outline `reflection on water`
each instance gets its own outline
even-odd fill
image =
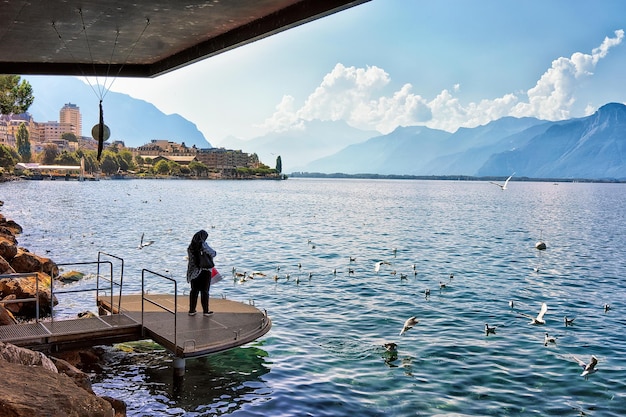
[[[253,404],[272,393],[262,377],[269,371],[268,354],[262,348],[262,343],[256,343],[247,347],[243,347],[201,358],[187,359],[185,376],[181,382],[174,379],[171,355],[157,348],[145,349],[139,353],[122,352],[111,348],[105,358],[107,371],[99,377],[92,387],[100,394],[122,399],[132,405],[132,415],[157,415],[161,412],[165,415],[206,416],[230,414],[245,405]],[[128,390],[135,385],[134,391]],[[143,407],[136,406],[145,402]],[[137,381],[142,382],[135,387]]]

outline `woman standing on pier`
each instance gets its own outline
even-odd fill
[[[187,249],[188,258],[187,281],[191,283],[189,313],[190,317],[195,315],[198,296],[200,294],[202,307],[204,316],[209,316],[214,313],[209,310],[209,292],[211,280],[213,257],[216,257],[216,251],[209,246],[206,241],[208,234],[205,230],[200,230],[194,234],[190,244]],[[203,263],[202,258],[208,255],[210,263],[209,266]]]

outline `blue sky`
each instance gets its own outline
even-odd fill
[[[626,2],[619,0],[516,0],[372,0],[372,1],[202,61],[153,79],[115,79],[111,89],[149,101],[166,113],[177,113],[195,123],[213,145],[218,146],[223,138],[230,135],[245,139],[260,136],[268,132],[303,126],[305,120],[343,120],[355,127],[388,133],[399,125],[422,125],[452,131],[462,126],[471,127],[505,116],[532,116],[548,120],[585,116],[608,102],[626,103],[626,45],[623,39],[626,26]]]

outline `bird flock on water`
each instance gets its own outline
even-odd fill
[[[273,273],[266,274],[260,271],[241,271],[234,267],[232,269],[233,281],[242,284],[250,280],[270,276],[275,283],[282,281],[286,283],[290,282],[298,284],[311,281],[316,274],[322,276],[327,274],[318,271],[317,273],[303,271],[302,262],[298,262],[295,267],[287,265],[275,265]],[[373,271],[375,276],[388,275],[398,278],[400,282],[407,281],[409,276],[417,277],[419,268],[415,263],[410,265],[410,271],[396,271],[393,260],[386,259],[373,262]],[[535,326],[542,326],[546,325],[549,308],[547,302],[541,302],[537,314],[530,314],[519,311],[515,300],[509,300],[508,304],[512,313],[520,317],[528,319],[528,324]],[[582,369],[581,376],[587,378],[598,370],[598,358],[592,354],[587,362],[573,355],[565,355],[566,358],[578,364]],[[345,270],[340,267],[331,269],[329,274],[336,276],[342,273],[349,277],[364,271],[358,268],[359,262],[358,256],[348,256]],[[420,321],[417,315],[412,315],[406,318],[396,334],[401,337],[405,337],[413,329],[419,327]],[[438,294],[455,287],[455,273],[448,273],[446,279],[438,279]],[[485,337],[498,337],[504,333],[496,325],[485,323],[484,328]],[[545,331],[541,340],[545,347],[557,346],[558,336]],[[400,345],[396,341],[387,341],[382,344],[385,353],[396,356]],[[576,318],[565,315],[563,319],[563,325],[567,328],[574,326]],[[433,292],[431,288],[423,288],[424,299],[429,300]],[[316,245],[309,239],[308,247],[315,250]],[[611,307],[607,302],[603,307],[605,313],[609,311]],[[393,248],[391,252],[394,259],[397,255],[397,248]],[[461,280],[458,285],[463,285]],[[372,262],[366,259],[367,263]]]

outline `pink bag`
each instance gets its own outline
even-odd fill
[[[223,278],[221,274],[214,266],[211,270],[211,285],[215,284],[221,281]]]

